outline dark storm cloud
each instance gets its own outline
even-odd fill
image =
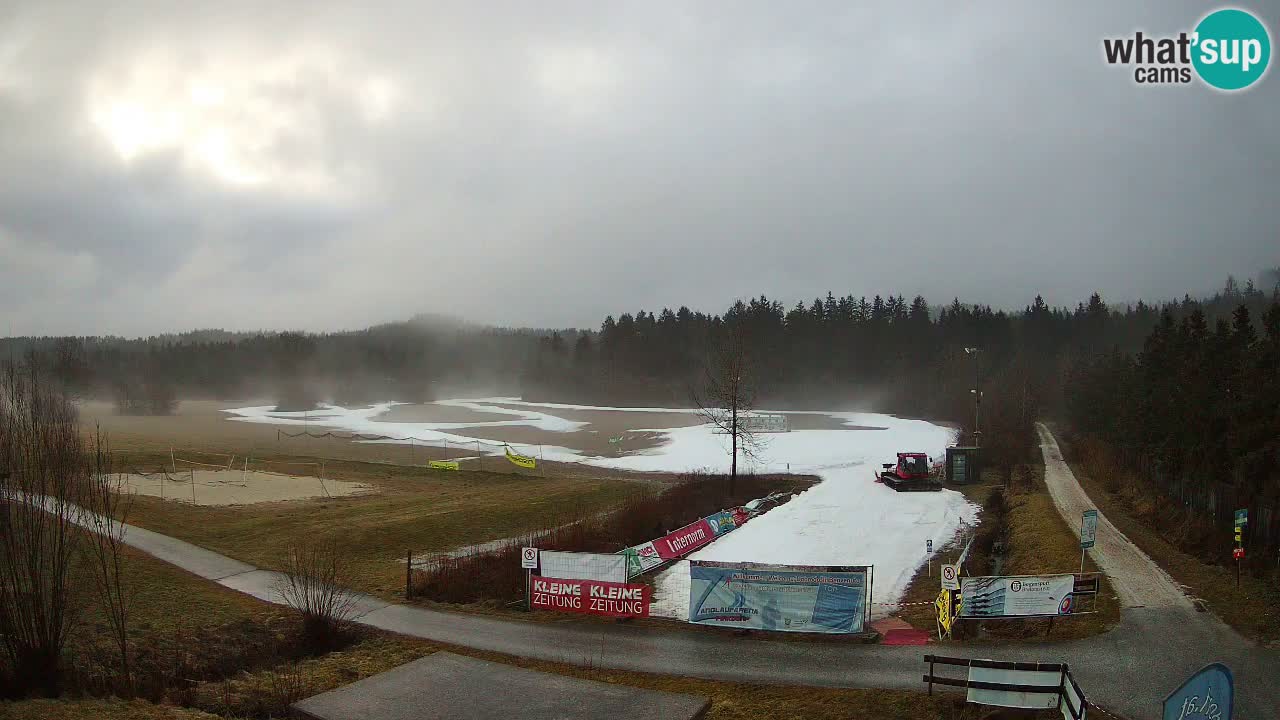
[[[1020,306],[1039,291],[1051,302],[1073,303],[1096,289],[1115,299],[1177,295],[1279,263],[1275,185],[1280,167],[1275,76],[1243,94],[1223,95],[1198,86],[1137,87],[1129,71],[1102,62],[1101,38],[1134,32],[1173,33],[1190,27],[1209,7],[1195,3],[1049,9],[1035,4],[647,3],[618,8],[586,3],[349,5],[226,3],[190,8],[169,4],[27,3],[0,9],[0,305],[13,332],[153,332],[197,326],[337,328],[435,312],[506,324],[593,325],[606,313],[684,303],[716,311],[734,297],[763,292],[789,302],[826,292],[894,292]],[[1256,6],[1275,34],[1277,7]]]

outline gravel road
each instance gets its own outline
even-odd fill
[[[1177,608],[1193,609],[1192,603],[1172,578],[1122,534],[1105,516],[1099,513],[1096,544],[1088,553],[1107,575],[1118,594],[1123,607]],[[1055,504],[1070,527],[1079,537],[1082,512],[1095,508],[1063,458],[1055,438],[1043,424],[1037,423],[1045,469],[1045,480]]]

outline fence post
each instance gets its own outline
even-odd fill
[[[412,550],[407,548],[406,553],[406,599],[412,599]]]
[[[929,662],[929,673],[928,694],[932,697],[932,691],[934,671],[934,656],[930,654],[927,658]]]

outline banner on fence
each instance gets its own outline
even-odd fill
[[[505,453],[508,460],[512,463],[523,468],[532,469],[536,469],[536,459],[532,457],[521,455],[513,452],[510,446],[505,446]]]
[[[727,511],[721,511],[706,518],[707,521],[715,535],[722,535],[733,530],[736,526],[733,515]]]
[[[1065,575],[1008,577],[996,576],[964,577],[961,582],[962,605],[959,613],[961,617],[997,618],[1002,617],[1030,617],[1068,615],[1073,611],[1075,575]]]
[[[578,553],[542,550],[539,557],[540,567],[539,576],[558,579],[578,579],[617,583],[627,583],[627,556],[618,554]]]
[[[534,609],[538,609],[619,617],[648,617],[652,590],[647,585],[606,582],[577,579],[556,579],[544,577],[534,577],[529,605]],[[542,552],[544,558],[548,552]]]
[[[715,533],[706,518],[702,518],[663,537],[653,541],[659,556],[665,560],[680,558],[697,549],[711,542],[715,538]]]
[[[1071,675],[1067,665],[1058,663],[1019,662],[924,655],[929,672],[924,677],[931,695],[934,685],[963,688],[968,702],[995,706],[1044,710],[1059,710],[1063,720],[1088,720],[1089,703],[1084,693]],[[954,677],[939,673],[942,668],[965,668],[965,677]]]
[[[666,561],[660,557],[652,541],[623,550],[622,554],[627,558],[629,578],[640,575],[661,565]]]
[[[996,668],[971,665],[968,672],[969,686],[966,697],[967,702],[1004,707],[1030,709],[1057,709],[1060,704],[1062,681],[1062,672],[1060,668],[1048,670]],[[1030,690],[1026,687],[1040,687],[1045,689]]]
[[[431,469],[444,470],[459,470],[460,466],[458,461],[442,461],[432,460],[428,462]]]
[[[833,633],[856,633],[862,631],[867,607],[868,567],[797,566],[690,561],[690,600],[689,619],[691,623],[743,628],[798,632]]]

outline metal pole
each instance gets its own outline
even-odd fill
[[[525,568],[526,580],[525,588],[526,592],[526,610],[531,611],[531,569]]]

